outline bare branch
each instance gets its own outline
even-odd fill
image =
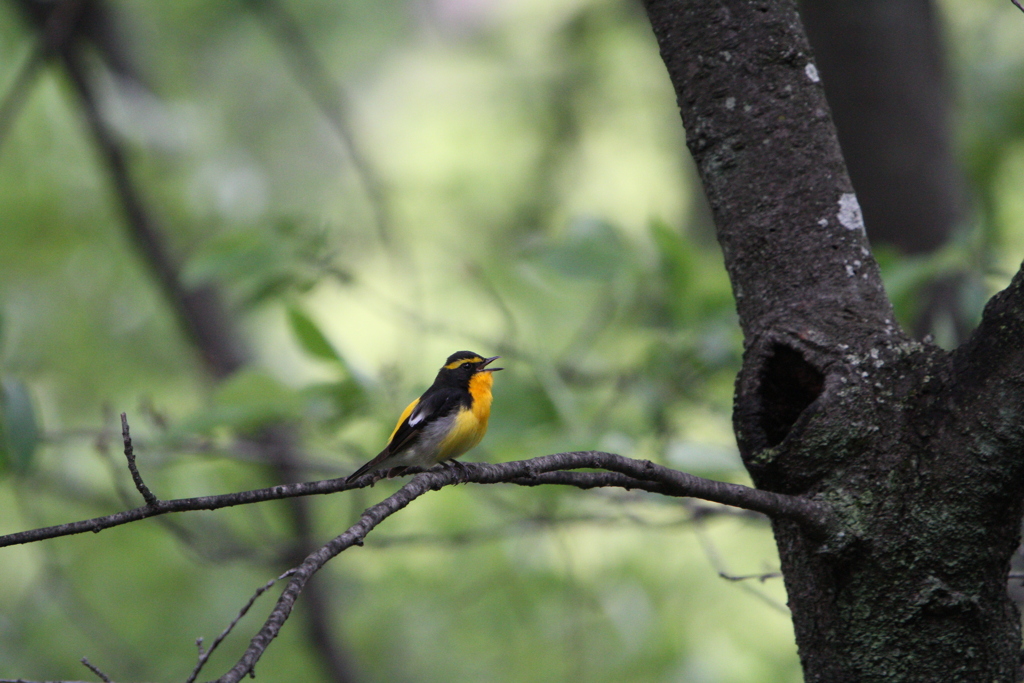
[[[79,661],[86,667],[95,674],[105,683],[112,683],[112,681],[109,676],[108,676],[97,667],[89,662],[89,661],[85,656]]]
[[[651,462],[635,460],[612,454],[594,451],[585,451],[544,456],[530,460],[488,466],[472,462],[471,481],[482,483],[498,483],[490,476],[513,475],[503,479],[521,485],[537,485],[533,483],[556,483],[588,488],[596,486],[617,486],[641,489],[673,496],[697,498],[764,513],[772,517],[792,519],[809,529],[824,533],[829,521],[829,510],[825,505],[803,498],[754,489],[746,486],[711,480],[661,466]],[[581,468],[607,469],[643,483],[639,485],[607,476],[607,473],[572,473],[551,471]],[[533,471],[525,477],[516,476],[514,472],[524,466]],[[485,467],[495,475],[477,477],[479,467]],[[552,472],[548,479],[541,479],[539,473]]]
[[[66,50],[60,56],[73,88],[79,98],[86,123],[108,172],[125,217],[127,232],[151,269],[185,331],[194,342],[211,374],[220,379],[227,377],[244,363],[244,351],[229,325],[217,290],[211,286],[202,286],[191,290],[185,287],[180,276],[180,269],[163,240],[157,219],[148,209],[129,171],[127,150],[104,119],[93,88],[88,79],[83,56],[74,50]]]
[[[384,182],[375,171],[353,134],[348,108],[348,103],[343,90],[335,84],[325,65],[306,36],[297,20],[284,5],[276,0],[249,0],[248,4],[265,24],[268,30],[277,41],[288,65],[297,81],[307,92],[346,148],[354,170],[362,185],[367,197],[380,240],[385,244],[389,243],[391,230],[389,213]]]
[[[763,513],[771,517],[791,519],[820,534],[826,533],[830,522],[830,509],[824,504],[808,499],[760,490],[740,485],[706,479],[651,463],[597,451],[585,451],[554,454],[527,460],[495,464],[467,463],[463,473],[429,472],[436,488],[452,484],[473,482],[483,484],[510,483],[523,486],[554,484],[574,486],[585,489],[606,486],[641,490],[673,496],[698,498]],[[212,510],[264,501],[332,493],[368,486],[380,478],[368,473],[349,486],[343,478],[279,486],[220,495],[158,501],[154,504],[100,517],[0,536],[0,548],[81,533],[94,532],[164,514],[198,510]],[[563,472],[562,468],[584,468],[607,469],[613,472]]]
[[[152,493],[144,482],[137,468],[131,439],[129,429],[126,413],[122,412],[120,416],[122,427],[122,434],[124,446],[124,452],[128,462],[128,467],[135,485],[137,489],[141,494],[148,505],[154,505],[159,502],[156,496]]]
[[[648,461],[638,461],[602,452],[575,452],[544,456],[530,460],[492,465],[468,463],[461,468],[443,468],[420,473],[395,493],[379,503],[367,509],[352,527],[313,553],[298,567],[270,615],[241,658],[217,683],[235,683],[250,672],[288,618],[299,595],[308,581],[325,563],[352,545],[362,545],[367,534],[385,519],[427,492],[463,482],[492,483],[507,482],[523,485],[553,483],[579,486],[583,488],[614,485],[629,488],[648,489],[667,494],[692,496],[696,490],[709,499],[742,504],[807,522],[813,519],[812,529],[823,530],[826,522],[826,508],[814,502],[704,479],[662,467]],[[584,468],[607,468],[612,472],[576,472],[554,471],[561,467]],[[367,474],[356,481],[364,485],[379,480],[379,475]]]
[[[245,615],[259,597],[273,586],[277,581],[292,575],[295,570],[289,570],[282,575],[270,580],[255,591],[253,595],[241,609],[237,615],[215,640],[205,652],[202,647],[202,638],[197,639],[197,646],[199,650],[199,656],[197,664],[185,683],[193,683],[213,652],[230,633],[237,624]]]
[[[218,679],[216,683],[236,683],[247,674],[251,674],[255,665],[289,616],[296,600],[310,578],[328,561],[353,545],[362,545],[366,535],[386,518],[405,507],[414,500],[431,490],[436,490],[447,484],[458,483],[457,475],[449,469],[438,472],[426,472],[416,475],[413,480],[383,501],[365,510],[357,523],[331,541],[309,555],[303,563],[296,568],[292,577],[264,625],[250,643],[249,647],[234,667]]]
[[[761,583],[774,576],[782,576],[779,572],[750,575],[735,575],[728,571],[725,564],[711,540],[707,535],[701,523],[697,522],[694,526],[695,535],[706,557],[720,578],[737,583],[739,588],[759,599],[773,609],[788,616],[790,612],[788,607],[760,590],[744,582],[751,578],[758,578]]]

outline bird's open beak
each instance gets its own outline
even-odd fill
[[[495,356],[490,358],[485,359],[478,369],[478,372],[493,372],[505,369],[498,367],[496,368],[487,368],[486,366],[501,356]]]

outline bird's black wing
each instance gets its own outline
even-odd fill
[[[389,456],[413,445],[425,426],[446,415],[458,406],[462,395],[456,389],[438,388],[421,396],[414,408],[404,420],[400,422],[384,450]]]
[[[409,405],[402,414],[396,427],[384,449],[374,458],[355,471],[346,481],[351,482],[363,474],[374,469],[387,458],[413,445],[426,425],[446,415],[457,407],[462,399],[459,391],[448,388],[438,388],[430,390]]]

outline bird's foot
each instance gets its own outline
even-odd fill
[[[462,483],[467,483],[465,480],[470,469],[462,462],[453,459],[446,462],[445,464],[452,469],[456,470],[458,478],[455,484]]]

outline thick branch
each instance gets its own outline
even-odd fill
[[[429,473],[441,478],[429,480],[438,487],[458,482],[472,482],[484,484],[508,483],[531,486],[549,483],[589,488],[611,486],[648,491],[679,497],[693,497],[760,512],[772,517],[795,520],[810,530],[825,533],[829,523],[828,508],[820,503],[802,498],[753,489],[745,486],[706,479],[651,463],[602,452],[589,451],[553,454],[528,460],[496,464],[466,463],[462,477],[453,481],[443,472]],[[96,518],[0,536],[0,547],[34,542],[63,536],[99,531],[163,514],[199,510],[211,510],[272,500],[331,493],[370,485],[377,480],[374,475],[366,475],[350,485],[342,478],[278,486],[228,494],[158,501],[154,504]],[[584,473],[558,471],[579,468],[605,469],[610,472]]]
[[[981,440],[993,440],[1024,445],[1024,320],[1024,265],[1009,285],[989,301],[985,308],[981,322],[968,341],[953,353],[953,364],[956,375],[955,392],[962,410],[959,417],[968,427],[968,432]],[[1020,485],[1017,478],[1023,474],[1020,469],[1024,464],[1016,451],[1011,456],[1017,463],[1017,477],[1005,477],[1006,482],[1015,488]]]
[[[657,465],[649,461],[641,461],[603,452],[589,451],[544,456],[530,460],[492,465],[473,463],[467,480],[483,483],[494,483],[509,481],[522,485],[534,485],[534,480],[538,483],[557,483],[588,488],[608,485],[642,489],[674,496],[693,497],[760,512],[769,516],[790,519],[798,522],[812,530],[824,531],[829,521],[825,507],[818,503],[798,497],[776,494],[740,485],[711,480]],[[607,473],[571,473],[554,471],[580,468],[603,469],[626,476],[645,485],[637,485],[612,477],[606,477]],[[515,475],[524,466],[531,471],[526,477]],[[485,467],[487,474],[480,476],[474,470]],[[552,472],[547,480],[535,473]]]
[[[85,118],[100,154],[108,169],[117,196],[125,215],[129,235],[151,268],[184,328],[202,354],[208,370],[218,379],[228,376],[243,364],[245,354],[229,326],[217,290],[209,285],[189,291],[181,282],[179,269],[169,252],[156,221],[145,205],[130,176],[126,150],[105,121],[86,73],[81,54],[71,46],[62,51],[62,60],[72,85],[80,100]]]
[[[893,317],[874,261],[870,255],[859,207],[843,162],[821,83],[794,2],[646,0],[647,10],[678,98],[689,147],[694,157],[711,206],[737,302],[741,323],[748,340],[769,322],[787,314],[806,320],[843,317],[871,321],[880,329]]]

